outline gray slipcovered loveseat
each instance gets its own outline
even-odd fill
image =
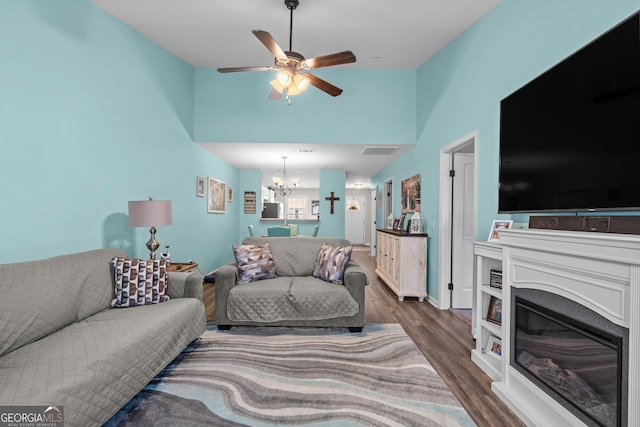
[[[29,262],[0,265],[0,405],[33,406],[63,406],[64,426],[99,426],[106,421],[132,398],[191,342],[199,337],[206,328],[205,310],[202,301],[202,275],[198,273],[169,273],[168,290],[169,300],[163,303],[115,309],[109,305],[114,297],[111,260],[115,257],[128,257],[123,251],[115,249],[102,249]]]
[[[314,327],[348,327],[352,332],[361,331],[364,325],[365,303],[365,287],[368,283],[366,273],[351,259],[344,271],[343,284],[330,283],[313,276],[317,256],[323,244],[346,247],[350,245],[348,240],[332,238],[315,238],[303,236],[294,237],[249,237],[244,239],[243,245],[258,245],[269,244],[277,277],[240,284],[237,263],[229,263],[215,270],[215,320],[219,329],[227,329],[234,325]]]

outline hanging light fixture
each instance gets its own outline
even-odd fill
[[[287,156],[282,156],[283,164],[282,177],[278,177],[276,176],[272,177],[278,191],[281,196],[286,197],[290,195],[296,188],[297,184],[299,180],[295,178],[290,180],[293,187],[293,189],[289,184],[286,173],[286,160]]]

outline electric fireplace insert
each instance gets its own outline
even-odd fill
[[[537,290],[513,288],[512,302],[511,357],[510,363],[519,372],[587,425],[592,426],[626,426],[627,390],[628,354],[628,330],[607,320],[584,306],[560,296]]]

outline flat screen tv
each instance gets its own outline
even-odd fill
[[[640,210],[640,13],[631,17],[502,100],[500,107],[499,213],[612,211]]]

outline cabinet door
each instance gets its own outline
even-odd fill
[[[395,284],[399,284],[401,271],[400,265],[401,259],[401,241],[399,237],[395,236],[391,236],[389,240],[390,246],[391,258],[390,275],[392,280]]]
[[[378,232],[378,244],[377,265],[377,269],[381,271],[385,271],[386,247],[386,234]]]

